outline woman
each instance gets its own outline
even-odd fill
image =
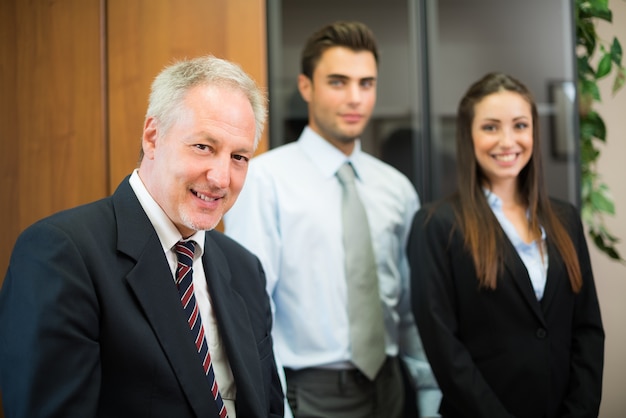
[[[522,83],[505,74],[491,73],[472,85],[459,103],[457,123],[457,151],[458,191],[448,199],[424,207],[415,215],[408,247],[411,270],[413,310],[427,355],[443,394],[440,411],[443,417],[499,418],[504,417],[597,417],[601,395],[604,342],[604,332],[584,233],[577,210],[572,205],[548,198],[544,185],[537,109],[530,92]]]

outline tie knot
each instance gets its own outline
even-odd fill
[[[193,265],[193,261],[195,249],[195,242],[191,240],[187,241],[180,241],[175,245],[175,249],[177,256],[178,262],[186,266],[190,267]]]
[[[345,186],[353,184],[355,180],[355,175],[354,170],[350,162],[345,162],[339,169],[336,174],[340,182]]]

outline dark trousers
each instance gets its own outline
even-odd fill
[[[311,368],[299,370],[285,369],[287,384],[287,398],[295,418],[402,418],[404,406],[404,386],[400,363],[397,358],[388,358],[375,379],[371,381],[356,369],[348,370],[336,370],[316,368]]]

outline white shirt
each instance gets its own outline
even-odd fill
[[[405,247],[412,219],[419,206],[418,196],[409,180],[396,169],[361,151],[359,140],[352,155],[348,157],[307,127],[297,142],[285,145],[255,157],[251,161],[245,185],[235,205],[224,217],[225,233],[241,243],[260,258],[266,273],[267,289],[272,301],[275,317],[273,336],[278,359],[284,366],[295,369],[311,367],[340,367],[348,365],[350,358],[349,331],[341,213],[341,186],[335,174],[341,165],[348,161],[353,164],[357,177],[357,189],[367,212],[378,270],[380,294],[383,304],[386,333],[386,353],[391,356],[400,355],[421,387],[437,387],[422,348],[410,307],[409,270]]]
[[[205,231],[198,231],[188,238],[196,243],[193,266],[193,279],[194,293],[204,329],[219,390],[230,418],[236,417],[235,405],[236,393],[236,387],[232,373],[218,329],[214,313],[212,308],[202,261],[205,241]],[[180,233],[162,209],[152,197],[146,188],[136,170],[130,176],[129,182],[141,205],[151,222],[158,236],[170,267],[174,281],[176,276],[177,257],[174,247],[182,238]],[[206,396],[212,396],[209,392]]]

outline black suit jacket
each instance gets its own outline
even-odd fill
[[[182,309],[174,280],[157,235],[126,178],[111,197],[54,215],[29,227],[17,240],[0,296],[0,383],[6,417],[219,417]],[[277,417],[283,415],[283,397],[274,360],[271,336],[271,312],[261,265],[256,257],[220,232],[207,232],[203,261],[213,308],[236,384],[236,408],[238,417]]]
[[[513,246],[504,233],[505,267],[494,290],[479,289],[473,261],[456,223],[453,208],[459,201],[453,200],[422,208],[415,217],[408,247],[411,266],[413,310],[427,355],[443,394],[440,411],[444,417],[498,418],[505,417],[597,417],[601,395],[604,337],[599,307],[584,234],[577,211],[569,204],[553,201],[554,210],[565,224],[577,251],[584,281],[580,294],[572,293],[565,264],[547,236],[549,263],[545,292],[541,301],[537,301],[526,268]]]

